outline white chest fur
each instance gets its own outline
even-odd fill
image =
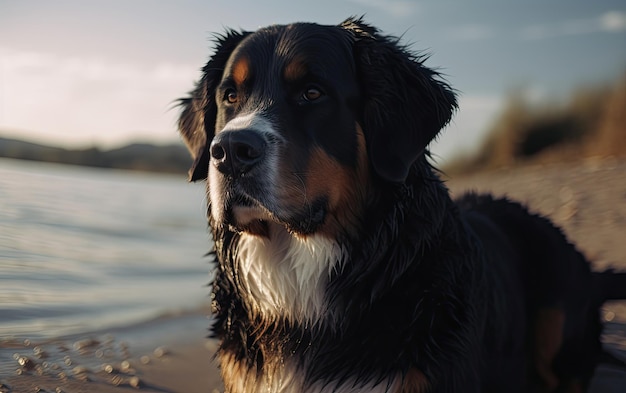
[[[255,371],[243,370],[231,355],[226,355],[221,358],[222,366],[222,372],[225,383],[226,392],[231,393],[324,393],[330,391],[337,393],[395,393],[399,391],[400,378],[391,378],[388,384],[384,381],[378,384],[361,384],[349,379],[338,385],[319,382],[304,386],[304,372],[295,365],[292,359],[277,359],[264,367],[264,374],[259,374]]]
[[[270,239],[246,234],[241,234],[237,256],[239,280],[243,290],[248,293],[243,294],[252,306],[254,311],[271,318],[284,317],[308,325],[317,322],[323,314],[328,312],[325,300],[325,289],[332,270],[340,268],[346,251],[335,242],[327,238],[317,235],[305,237],[295,237],[280,228],[271,230]]]

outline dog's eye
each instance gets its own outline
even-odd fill
[[[238,96],[237,92],[233,89],[227,89],[224,95],[224,101],[228,102],[230,104],[234,104],[238,102]]]
[[[304,92],[302,96],[303,101],[311,102],[315,101],[322,97],[323,94],[321,90],[315,87],[308,87]]]

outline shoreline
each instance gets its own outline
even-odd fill
[[[213,358],[218,345],[215,340],[207,338],[210,321],[207,310],[201,309],[162,316],[151,320],[128,326],[32,342],[28,340],[22,343],[14,342],[1,348],[0,392],[61,392],[66,393],[91,392],[114,393],[137,390],[153,393],[210,393],[223,390],[219,374]]]

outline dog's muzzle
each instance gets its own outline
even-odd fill
[[[212,141],[210,148],[210,152],[211,158],[218,171],[224,175],[233,178],[237,178],[249,172],[264,159],[266,148],[266,143],[264,138],[259,132],[249,129],[243,129],[239,130],[224,131],[217,134]]]

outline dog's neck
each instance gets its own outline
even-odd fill
[[[282,320],[306,328],[325,323],[330,330],[334,321],[354,299],[336,295],[331,299],[327,298],[328,285],[344,287],[343,293],[355,291],[367,274],[378,275],[389,269],[393,270],[397,279],[408,266],[390,266],[384,261],[395,258],[394,249],[413,250],[415,255],[423,252],[430,240],[420,233],[418,242],[414,241],[416,231],[422,232],[420,226],[425,224],[429,229],[422,231],[434,237],[442,231],[444,218],[432,212],[448,211],[431,203],[451,203],[448,193],[434,173],[428,168],[423,173],[415,173],[410,186],[400,185],[385,190],[376,199],[376,206],[385,206],[381,199],[391,199],[390,210],[366,211],[362,225],[369,228],[362,233],[345,235],[343,239],[332,239],[325,235],[315,234],[304,236],[292,233],[280,224],[270,222],[268,237],[263,237],[245,233],[229,233],[228,256],[218,250],[218,260],[232,260],[234,264],[228,274],[234,276],[234,290],[251,320],[260,319],[268,323]],[[364,289],[372,294],[386,288],[368,287]],[[421,195],[430,195],[441,194],[436,198],[422,201]],[[394,282],[374,281],[380,285],[391,286]],[[422,192],[423,187],[431,188],[430,192]],[[216,239],[223,238],[217,234]]]
[[[325,289],[331,275],[335,269],[341,269],[347,251],[336,242],[320,235],[301,237],[290,233],[278,224],[271,224],[269,237],[261,237],[241,233],[235,256],[242,300],[249,306],[249,313],[270,320],[286,319],[305,326],[312,326],[322,319],[329,312],[325,298]]]
[[[409,184],[389,187],[372,196],[376,209],[366,207],[360,232],[335,240],[319,235],[300,237],[273,223],[268,238],[232,232],[223,227],[215,232],[217,258],[220,263],[214,285],[216,311],[215,334],[223,340],[220,352],[223,371],[230,381],[243,381],[246,391],[257,391],[270,381],[293,381],[294,386],[312,386],[321,383],[319,393],[329,384],[339,386],[355,376],[363,386],[362,391],[384,391],[397,382],[399,356],[414,362],[412,352],[406,352],[406,339],[415,340],[417,352],[429,355],[428,341],[412,337],[419,332],[429,332],[432,341],[447,347],[463,347],[464,343],[438,336],[438,332],[430,330],[432,308],[454,321],[456,309],[441,308],[440,289],[431,285],[451,285],[436,279],[447,266],[439,266],[443,259],[453,264],[464,263],[463,248],[455,249],[454,209],[436,204],[452,204],[445,188],[432,172],[416,173]],[[417,366],[429,378],[439,364],[425,355]],[[406,325],[406,333],[398,336],[393,327]],[[416,305],[406,301],[406,297],[423,299]],[[448,242],[451,247],[440,249],[438,239]],[[380,334],[385,336],[385,348],[380,348]],[[464,293],[456,299],[465,308]],[[354,392],[354,383],[350,382],[351,389],[335,391]],[[409,321],[404,319],[411,315],[415,317]],[[412,282],[406,283],[407,274]]]

